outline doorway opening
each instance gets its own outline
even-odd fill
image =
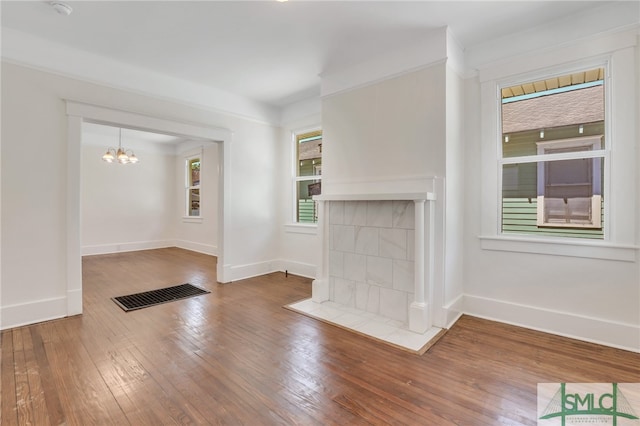
[[[67,198],[67,223],[68,227],[67,254],[67,316],[74,315],[82,313],[82,259],[83,251],[82,228],[82,200],[83,160],[82,143],[87,126],[100,126],[108,128],[122,128],[126,131],[164,135],[182,140],[187,150],[196,146],[205,146],[214,147],[218,159],[217,163],[211,162],[211,170],[215,172],[217,179],[215,191],[217,200],[213,204],[215,211],[210,212],[217,220],[216,230],[217,236],[217,278],[219,282],[226,282],[224,262],[225,242],[226,196],[229,192],[225,189],[229,181],[227,174],[229,158],[228,146],[232,133],[228,130],[190,124],[175,121],[69,101],[67,101],[68,139]],[[118,165],[112,164],[111,167],[135,167],[139,165]],[[175,163],[181,154],[177,151]],[[142,165],[144,160],[138,153]],[[117,251],[129,251],[126,249]]]

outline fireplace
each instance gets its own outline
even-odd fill
[[[322,239],[322,254],[317,277],[313,284],[312,298],[314,302],[329,301],[405,323],[410,331],[423,334],[433,325],[431,308],[433,285],[434,203],[435,197],[432,192],[418,193],[325,195],[314,197],[319,203],[319,234]]]

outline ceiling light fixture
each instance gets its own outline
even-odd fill
[[[106,152],[102,157],[102,160],[108,163],[112,163],[116,161],[121,164],[136,164],[139,160],[131,150],[127,150],[123,148],[121,143],[122,137],[122,128],[119,128],[119,142],[117,151],[114,147],[109,147]]]
[[[53,1],[49,3],[54,10],[60,15],[69,16],[72,12],[73,11],[72,7],[65,3],[60,1]]]

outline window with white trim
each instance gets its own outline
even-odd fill
[[[295,164],[294,168],[295,172],[294,178],[295,198],[295,222],[311,224],[317,223],[318,216],[317,202],[311,198],[315,195],[320,195],[321,191],[322,157],[322,130],[315,130],[317,131],[308,132],[295,135]]]
[[[592,239],[604,239],[604,201],[603,187],[607,152],[605,138],[604,67],[502,87],[500,105],[502,137],[500,162],[501,170],[501,230],[503,234],[529,234]]]
[[[185,217],[201,217],[201,212],[200,208],[201,204],[201,155],[188,157],[185,160]]]

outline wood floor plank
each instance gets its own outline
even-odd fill
[[[55,425],[64,424],[65,418],[64,413],[59,398],[55,382],[49,361],[47,357],[41,332],[44,327],[31,327],[27,330],[31,331],[32,348],[34,360],[37,365],[38,374],[40,378],[43,395],[45,402],[46,412],[50,424]]]
[[[33,416],[33,424],[45,426],[50,425],[49,414],[42,382],[42,373],[37,362],[31,330],[28,328],[21,328],[24,354],[25,358],[25,365],[27,369],[27,376],[29,384],[29,397],[31,401]]]
[[[309,279],[276,273],[223,285],[216,282],[216,258],[175,248],[87,257],[83,259],[83,315],[1,332],[1,424],[133,425],[188,424],[267,425],[281,424],[318,425],[422,424],[437,425],[536,425],[537,382],[640,382],[640,355],[464,315],[424,356],[411,354],[282,308],[286,304],[310,297],[311,285]],[[189,282],[205,288],[210,294],[125,313],[110,298]]]
[[[28,368],[26,363],[24,346],[23,341],[23,328],[15,330],[12,334],[13,340],[15,377],[16,391],[16,406],[19,424],[34,424],[35,411],[32,406],[32,396],[30,392],[29,385]]]
[[[0,401],[0,407],[2,424],[11,425],[18,424],[18,418],[16,392],[15,356],[13,344],[13,330],[2,331],[2,344],[0,348],[2,355],[0,367],[2,390]]]

